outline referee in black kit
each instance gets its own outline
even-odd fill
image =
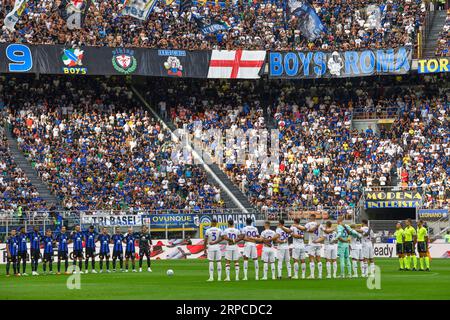
[[[147,226],[143,226],[141,232],[137,233],[137,235],[139,239],[139,272],[142,272],[142,269],[143,259],[145,255],[147,259],[147,270],[148,272],[152,272],[150,265],[151,265],[150,256],[150,247],[152,243],[150,234],[149,234]]]

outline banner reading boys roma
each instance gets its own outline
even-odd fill
[[[412,50],[410,47],[400,47],[395,49],[365,50],[364,51],[326,52],[319,51],[313,52],[270,52],[269,57],[269,77],[274,78],[334,78],[355,77],[375,75],[398,74],[406,74],[411,70]]]

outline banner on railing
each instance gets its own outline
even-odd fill
[[[164,50],[137,48],[138,49],[128,48],[86,47],[74,48],[56,45],[48,45],[0,44],[0,72],[7,72],[22,73],[26,72],[48,74],[67,74],[79,76],[84,75],[136,75],[166,77],[180,77],[207,78],[211,51]]]
[[[320,51],[312,52],[269,52],[269,77],[274,78],[334,78],[355,77],[375,75],[400,74],[406,74],[411,70],[412,52],[411,47],[400,47],[396,49],[364,50],[365,51],[324,52]]]
[[[208,50],[199,50],[195,51],[135,48],[82,47],[76,48],[56,45],[0,44],[0,73],[21,73],[66,74],[78,76],[87,75],[134,75],[183,78],[239,78],[254,79],[259,78],[264,66],[266,51],[257,51],[235,50],[230,51]]]
[[[375,191],[371,192],[367,192],[365,195],[366,201],[366,209],[383,208],[414,208],[420,205],[422,200],[422,196],[420,192],[414,191],[394,191],[390,192],[380,191]]]
[[[87,225],[100,226],[106,226],[104,227],[113,226],[140,226],[143,224],[142,215],[140,214],[131,215],[127,214],[111,215],[92,215],[82,214],[80,217],[81,224]]]
[[[144,225],[149,225],[152,230],[155,228],[194,228],[199,226],[199,216],[195,214],[151,214],[142,216],[142,221]]]
[[[418,213],[419,219],[422,219],[428,221],[434,221],[442,219],[447,217],[448,215],[449,210],[447,209],[419,209]]]

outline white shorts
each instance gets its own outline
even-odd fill
[[[235,261],[239,260],[240,256],[239,248],[237,247],[233,247],[229,248],[226,248],[225,255],[225,259],[229,261]]]
[[[352,248],[350,252],[350,255],[352,259],[362,260],[363,259],[363,255],[362,248],[360,247],[355,247],[357,248]]]
[[[306,256],[306,251],[304,246],[294,246],[292,251],[292,255],[293,259],[298,260],[304,260]]]
[[[275,252],[274,248],[270,247],[263,247],[262,254],[262,258],[263,262],[268,263],[276,262],[275,261]]]
[[[215,250],[217,249],[210,250],[208,249],[207,253],[207,257],[209,261],[221,261],[222,257],[222,252],[219,250]]]
[[[373,245],[372,243],[369,243],[362,246],[362,254],[364,259],[372,259],[374,258],[374,254]]]
[[[258,258],[256,246],[254,245],[245,245],[244,248],[243,256],[250,259],[256,259]]]
[[[308,256],[312,256],[319,257],[321,256],[321,245],[315,244],[309,244],[306,248],[306,249]]]
[[[325,259],[332,260],[336,260],[337,258],[337,245],[335,244],[331,245],[325,245],[324,251],[325,255]]]
[[[290,255],[289,248],[278,248],[277,253],[277,259],[283,262],[284,261],[288,262],[289,260],[290,262]]]

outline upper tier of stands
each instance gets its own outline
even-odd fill
[[[46,0],[34,1],[30,0],[25,14],[16,25],[15,31],[10,32],[3,25],[4,16],[10,11],[15,1],[2,1],[0,5],[0,42],[21,42],[37,44],[89,45],[98,46],[167,48],[182,49],[235,49],[240,48],[266,50],[347,50],[365,48],[376,48],[397,47],[403,45],[416,45],[416,37],[419,27],[423,24],[426,10],[426,3],[421,0],[346,0],[313,0],[312,5],[326,28],[327,32],[314,41],[308,41],[298,28],[297,18],[284,13],[285,0],[239,1],[234,6],[230,0],[226,6],[212,5],[210,1],[205,5],[192,7],[189,11],[180,14],[178,5],[175,1],[170,5],[160,0],[146,22],[120,14],[123,8],[122,1],[97,1],[99,7],[92,6],[85,20],[85,24],[82,29],[69,30],[57,10],[54,1]],[[209,21],[219,21],[230,26],[228,30],[206,35],[202,33],[192,18],[193,13],[203,16]],[[381,13],[379,23],[374,28],[367,10],[369,5],[378,5]]]

